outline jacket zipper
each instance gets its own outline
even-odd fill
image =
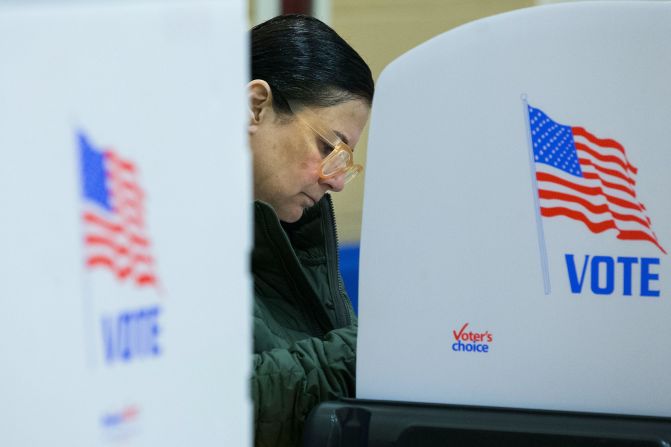
[[[332,200],[329,194],[327,201],[329,206],[325,216],[329,225],[332,230],[330,234],[327,233],[327,249],[333,252],[334,256],[327,255],[329,281],[336,314],[336,322],[343,327],[350,325],[352,321],[351,316],[344,298],[345,294],[338,274],[339,268],[339,243],[337,229],[335,222],[335,215]]]

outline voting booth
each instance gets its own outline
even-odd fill
[[[2,361],[0,376],[0,444],[13,446],[54,445],[72,446],[123,445],[134,446],[251,445],[251,405],[247,391],[251,350],[249,316],[251,283],[249,273],[251,180],[244,128],[244,87],[247,77],[246,9],[242,0],[217,2],[142,2],[85,4],[57,2],[0,8],[0,201],[3,217],[0,227],[0,330]]]
[[[325,445],[424,445],[649,445],[668,445],[671,434],[671,323],[671,263],[670,152],[671,130],[671,5],[667,2],[604,2],[566,4],[526,9],[473,22],[430,40],[389,64],[379,79],[371,120],[361,243],[360,302],[356,400],[316,410],[308,434],[318,439],[349,440]]]

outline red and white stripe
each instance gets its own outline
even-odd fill
[[[158,286],[158,281],[155,271],[154,260],[151,254],[149,238],[145,230],[144,201],[144,194],[137,180],[137,170],[133,163],[123,160],[112,151],[104,152],[105,160],[107,184],[109,189],[112,211],[106,212],[87,203],[83,212],[83,218],[85,231],[84,240],[86,256],[85,262],[88,267],[102,267],[111,270],[120,281],[130,280],[139,286]]]
[[[541,214],[546,217],[563,216],[583,222],[593,233],[615,230],[617,239],[650,241],[666,254],[658,240],[644,206],[638,198],[635,190],[637,169],[628,160],[624,147],[613,139],[600,139],[581,127],[573,127],[572,129],[580,165],[583,172],[583,178],[576,177],[544,163],[535,163]]]

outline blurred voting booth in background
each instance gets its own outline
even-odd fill
[[[314,440],[331,440],[329,445],[667,445],[671,440],[671,266],[668,256],[671,245],[671,149],[671,4],[667,2],[602,2],[566,4],[526,9],[477,21],[439,36],[408,52],[385,69],[378,82],[370,129],[361,247],[357,396],[359,400],[323,405],[314,413],[307,434]]]
[[[242,0],[216,2],[143,2],[93,5],[60,3],[0,8],[0,201],[3,217],[0,227],[0,328],[2,367],[0,374],[0,444],[10,446],[57,445],[70,446],[117,445],[142,446],[251,445],[251,404],[247,395],[250,357],[248,252],[250,248],[250,170],[244,130],[244,84],[247,78],[246,9]]]

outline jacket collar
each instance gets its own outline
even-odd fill
[[[254,201],[254,246],[252,256],[252,270],[256,273],[260,272],[281,274],[291,272],[295,268],[300,268],[300,260],[325,256],[324,214],[330,212],[330,196],[327,194],[314,206],[306,210],[301,218],[296,223],[289,223],[281,222],[274,210],[269,204],[261,201]]]
[[[320,297],[329,295],[328,289],[329,281],[326,271],[322,268],[313,268],[317,265],[325,266],[328,262],[326,232],[334,231],[334,221],[329,217],[332,212],[330,197],[327,195],[314,206],[307,210],[298,222],[290,224],[280,222],[273,208],[264,202],[254,202],[255,218],[255,237],[252,255],[252,272],[254,276],[255,286],[262,283],[284,293],[279,293],[302,308],[311,311],[315,322],[323,333],[333,329],[334,325]]]

